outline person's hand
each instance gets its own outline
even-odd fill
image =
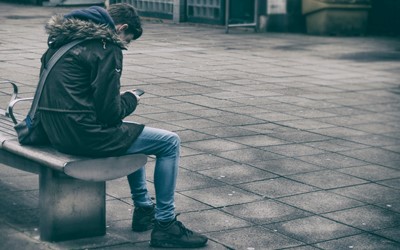
[[[128,92],[131,93],[135,96],[137,100],[137,104],[139,104],[140,98],[140,97],[135,91],[135,89],[131,90],[129,90],[124,93]]]

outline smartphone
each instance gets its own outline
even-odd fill
[[[134,92],[139,96],[143,95],[145,92],[144,90],[140,89],[136,89]]]

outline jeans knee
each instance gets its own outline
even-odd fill
[[[176,133],[170,132],[166,135],[165,134],[163,145],[164,143],[164,147],[161,153],[162,153],[163,156],[176,156],[180,154],[180,145],[181,141],[179,137]]]
[[[170,132],[169,137],[168,135],[168,140],[170,147],[179,149],[180,148],[181,140],[178,134],[174,133],[175,132]]]

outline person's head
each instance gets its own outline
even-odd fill
[[[107,10],[109,14],[113,20],[116,28],[116,30],[121,39],[128,43],[132,40],[136,40],[141,36],[143,31],[141,26],[141,22],[139,16],[133,6],[123,3],[118,4],[113,4],[109,6]]]

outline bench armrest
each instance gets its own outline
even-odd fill
[[[4,80],[6,81],[2,81],[0,82],[1,84],[5,84],[7,83],[11,84],[13,88],[13,92],[11,96],[10,102],[11,102],[16,99],[17,99],[18,92],[18,88],[16,84],[16,83],[13,82],[8,80]],[[5,114],[8,118],[9,114],[8,116],[8,111],[6,108]]]
[[[6,81],[1,81],[0,84],[7,84],[5,83],[11,84],[11,85],[13,88],[13,93],[11,94],[11,98],[7,107],[4,114],[6,117],[10,117],[15,125],[16,124],[19,123],[18,122],[14,114],[13,109],[15,105],[16,104],[21,101],[30,101],[34,99],[32,98],[18,98],[18,88],[15,82],[13,82],[9,80],[4,80]]]
[[[28,97],[30,98],[23,98],[15,99],[11,101],[10,102],[7,109],[6,115],[10,117],[15,125],[16,124],[18,123],[18,122],[14,115],[13,109],[16,103],[23,101],[32,101],[33,99],[33,97]]]

